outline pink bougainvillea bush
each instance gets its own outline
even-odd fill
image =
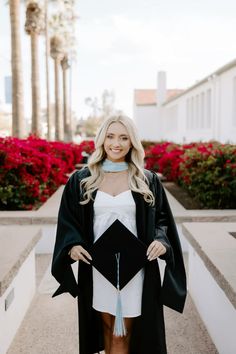
[[[79,144],[56,142],[51,142],[32,136],[26,139],[8,138],[0,138],[0,210],[27,210],[36,209],[50,197],[60,185],[67,181],[69,173],[75,169],[77,164],[84,162],[94,149],[94,141],[84,141]],[[203,143],[194,143],[181,145],[170,142],[151,143],[145,142],[145,160],[146,168],[162,173],[168,181],[174,181],[187,190],[191,196],[199,201],[203,208],[236,208],[236,145],[221,144],[217,142]]]
[[[152,146],[146,150],[146,168],[152,170],[157,171],[165,176],[168,181],[172,181],[177,179],[179,175],[179,165],[181,161],[181,157],[184,153],[183,146],[179,145],[169,142],[162,142]]]
[[[83,157],[82,153],[85,145],[88,153],[90,153],[94,150],[93,142],[88,142],[76,145],[71,143],[51,142],[32,136],[27,139],[19,139],[10,137],[6,138],[0,138],[0,210],[29,210],[38,208],[43,203],[52,195],[59,186],[67,181],[68,174],[74,170],[76,165],[82,161]]]
[[[191,196],[200,202],[203,208],[236,208],[236,146],[228,144],[221,144],[217,142],[185,144],[184,145],[174,144],[170,142],[161,142],[147,148],[146,153],[146,168],[154,170],[161,173],[166,177],[167,181],[174,181],[186,189],[187,189]]]

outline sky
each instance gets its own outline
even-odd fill
[[[167,88],[187,88],[232,60],[236,58],[236,46],[234,38],[236,31],[236,0],[230,0],[164,0],[121,0],[117,1],[101,0],[97,2],[93,0],[79,0],[76,5],[79,18],[77,24],[77,61],[73,68],[73,108],[79,117],[85,117],[88,113],[88,109],[84,102],[86,97],[100,97],[105,89],[115,91],[115,107],[132,117],[133,113],[133,99],[134,89],[156,89],[157,71],[167,71]],[[1,0],[0,21],[0,61],[1,71],[9,75],[10,67],[10,36],[8,7],[5,0]],[[23,32],[24,16],[23,10],[21,18],[24,73],[24,86],[26,109],[30,108],[30,74],[28,69],[30,65],[30,54],[29,39]],[[41,69],[44,64],[43,60],[44,50],[42,37],[41,42]],[[41,101],[45,105],[45,91]],[[43,76],[40,85],[44,87],[44,80]],[[53,69],[51,62],[51,74]]]

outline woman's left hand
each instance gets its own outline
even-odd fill
[[[147,250],[147,252],[148,260],[151,261],[166,253],[166,248],[160,241],[154,240],[149,246]]]

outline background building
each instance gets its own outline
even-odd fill
[[[157,90],[135,90],[134,95],[134,116],[142,139],[147,140],[169,140],[182,143],[184,142],[216,140],[223,143],[236,143],[236,59],[209,75],[186,90],[166,90],[166,76],[164,72],[158,72]],[[156,96],[151,96],[151,92],[156,92]],[[145,91],[150,92],[145,97]]]
[[[157,79],[157,89],[136,89],[134,92],[134,112],[133,116],[135,120],[139,130],[140,135],[143,140],[160,140],[162,137],[162,130],[160,116],[161,118],[161,113],[160,108],[164,102],[183,92],[183,90],[179,89],[166,89],[166,72],[159,72]]]
[[[3,136],[7,136],[11,135],[12,115],[11,111],[12,107],[12,77],[10,76],[1,76],[0,74],[0,84],[1,82],[0,89],[0,135]]]

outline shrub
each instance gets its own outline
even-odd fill
[[[224,208],[236,208],[236,147],[232,145],[222,145],[214,143],[216,144],[201,144],[191,149],[186,151],[180,164],[180,175],[178,181],[181,186],[188,190],[191,196],[199,201],[203,208],[215,208],[219,209]]]
[[[160,142],[155,141],[143,140],[141,142],[144,149],[145,150],[146,150],[151,147],[160,143]]]
[[[181,145],[168,142],[164,142],[150,147],[146,150],[146,168],[154,170],[163,174],[168,181],[174,181],[179,184],[189,192],[191,196],[201,203],[203,208],[236,208],[236,146],[227,144],[221,144],[217,142],[203,143],[194,143]]]
[[[7,138],[0,138],[0,210],[25,210],[36,209],[50,197],[60,185],[67,182],[68,174],[74,170],[77,163],[81,162],[82,158],[83,144],[82,146],[70,143],[55,142],[51,142],[32,136],[27,139]],[[92,148],[92,143],[86,144]]]
[[[181,161],[184,150],[183,146],[169,142],[162,142],[162,143],[152,146],[146,151],[145,164],[146,168],[152,170],[157,171],[165,176],[168,181],[176,180],[179,175],[179,165]]]

